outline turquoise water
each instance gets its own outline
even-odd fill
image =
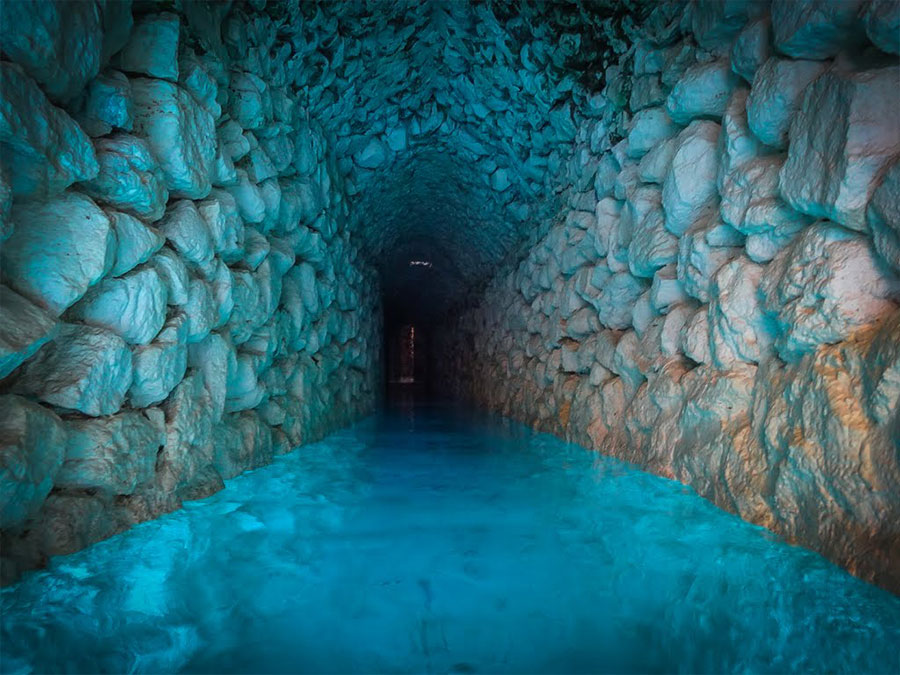
[[[813,553],[780,543],[767,533],[713,507],[682,486],[499,419],[445,407],[396,408],[235,479],[216,495],[68,557],[2,591],[2,670],[29,672],[666,672],[900,672],[900,599],[850,576]]]

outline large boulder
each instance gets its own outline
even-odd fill
[[[871,0],[865,9],[862,18],[866,33],[870,40],[881,50],[893,54],[900,54],[900,5],[893,0]]]
[[[640,221],[635,223],[628,249],[628,264],[630,270],[636,277],[652,278],[656,270],[676,260],[678,256],[678,239],[665,228],[665,218],[657,198],[656,207],[647,213]]]
[[[214,464],[218,473],[225,479],[233,478],[244,471],[271,463],[274,456],[272,440],[272,432],[269,426],[263,422],[255,411],[248,411],[237,415],[230,415],[223,426],[221,440],[215,445]]]
[[[900,272],[900,161],[895,161],[891,167],[884,173],[880,185],[875,191],[872,199],[867,210],[867,220],[876,250],[887,263],[896,271]]]
[[[641,160],[638,169],[638,176],[644,183],[652,183],[663,184],[679,142],[675,136],[667,139],[648,151]]]
[[[259,380],[258,366],[260,361],[259,357],[251,352],[239,352],[237,356],[236,367],[233,373],[229,377],[227,384],[225,406],[225,412],[237,412],[253,408],[260,404],[266,393],[265,387]]]
[[[682,328],[679,346],[682,352],[690,359],[699,364],[712,364],[712,356],[710,346],[708,307],[704,306],[696,310],[686,321]]]
[[[149,227],[136,218],[128,214],[115,211],[107,210],[107,214],[110,218],[115,232],[117,244],[114,264],[110,274],[114,276],[120,276],[130,271],[136,266],[145,262],[164,245],[165,239],[155,228]]]
[[[710,350],[712,362],[717,368],[728,370],[738,363],[758,363],[769,355],[775,331],[760,307],[758,288],[766,273],[766,268],[742,257],[726,263],[718,270],[709,291],[710,299],[708,318],[710,334]]]
[[[34,527],[29,529],[28,539],[34,542],[42,556],[68,555],[109,537],[121,531],[121,526],[110,508],[109,497],[88,491],[77,491],[65,492],[61,491],[52,493],[47,497],[39,513],[34,520]]]
[[[229,92],[229,111],[233,119],[244,129],[254,130],[264,126],[267,120],[271,118],[272,112],[271,96],[265,83],[262,79],[253,73],[237,71],[231,73]]]
[[[178,58],[180,21],[177,15],[167,12],[142,16],[134,25],[130,38],[124,47],[114,58],[115,65],[124,71],[178,82],[179,70]]]
[[[125,134],[118,134],[110,137],[100,138],[94,142],[100,170],[96,177],[82,184],[83,190],[99,201],[149,221],[155,221],[163,216],[169,195],[161,168],[143,139]]]
[[[679,237],[694,224],[710,214],[718,204],[716,181],[718,170],[718,158],[717,147],[720,125],[712,121],[696,120],[682,131],[677,138],[677,147],[663,185],[663,207],[666,218],[666,228]]]
[[[227,190],[235,201],[241,218],[247,223],[253,224],[260,223],[266,218],[266,203],[261,188],[250,180],[247,172],[242,169],[237,169],[238,182],[233,186],[229,186]]]
[[[770,38],[771,32],[771,23],[769,17],[762,17],[747,24],[740,33],[734,42],[731,49],[731,66],[733,71],[749,83],[753,82],[756,72],[769,57],[771,50]]]
[[[15,389],[49,404],[93,416],[109,415],[119,411],[132,380],[132,360],[128,345],[117,335],[104,329],[72,324],[62,324],[57,338],[42,348],[33,359],[26,363],[15,383]]]
[[[180,51],[178,59],[179,81],[194,97],[201,106],[209,112],[217,120],[222,114],[222,108],[221,104],[227,96],[219,94],[219,78],[224,86],[225,72],[224,65],[217,58],[209,54],[202,58],[197,56],[191,48],[185,48]]]
[[[666,108],[672,121],[685,125],[697,118],[720,118],[734,89],[741,80],[732,72],[728,58],[716,61],[696,64],[687,69],[667,98]]]
[[[64,111],[50,104],[43,92],[18,66],[0,60],[0,161],[10,182],[13,196],[28,198],[44,198],[57,194],[75,182],[95,177],[99,169],[93,147],[87,135]],[[18,6],[30,6],[35,3],[9,3]]]
[[[56,334],[57,321],[53,315],[4,285],[0,285],[0,381],[35,353]]]
[[[769,512],[761,494],[766,488],[765,457],[750,433],[749,418],[757,366],[744,364],[727,371],[718,371],[705,365],[688,372],[681,380],[685,403],[677,418],[677,433],[673,437],[655,436],[653,444],[662,453],[671,453],[673,477],[694,487],[698,493],[720,505],[737,511],[742,517],[760,522]],[[674,448],[667,447],[674,442]]]
[[[218,310],[211,285],[203,279],[191,279],[189,287],[189,297],[184,309],[188,318],[187,341],[191,343],[200,341],[208,335],[212,329],[219,324],[219,317]]]
[[[83,91],[85,85],[100,71],[103,42],[103,18],[97,2],[69,2],[65,0],[43,0],[39,2],[4,2],[3,22],[10,30],[5,30],[2,51],[7,58],[21,65],[26,72],[40,84],[49,97],[55,101],[65,102]]]
[[[738,255],[741,249],[736,246],[717,246],[714,239],[710,244],[710,228],[701,226],[693,228],[678,240],[677,277],[687,294],[703,302],[708,302],[710,298],[710,291],[714,277],[720,268]]]
[[[55,476],[63,461],[66,445],[66,434],[61,421],[53,412],[42,406],[15,395],[1,395],[0,400],[0,528],[7,530],[16,530],[30,517],[36,514],[52,488]]]
[[[365,143],[360,145],[359,149],[354,155],[354,160],[358,166],[368,169],[374,169],[382,165],[387,159],[389,151],[385,143],[376,137],[370,139]]]
[[[771,18],[773,30],[773,42],[778,51],[794,59],[825,59],[837,55],[842,49],[860,41],[862,34],[859,17],[864,0],[808,0],[804,2],[793,0],[773,0],[771,8]]]
[[[108,216],[87,197],[71,191],[46,202],[23,202],[14,206],[11,216],[15,227],[12,235],[0,248],[0,261],[3,277],[13,289],[58,315],[75,302],[111,268],[115,251],[115,236]]]
[[[189,288],[190,278],[186,265],[176,252],[167,247],[163,247],[158,253],[151,257],[149,263],[158,273],[166,288],[167,301],[169,305],[183,306],[187,304],[189,297]]]
[[[890,67],[856,73],[848,73],[834,69],[823,74],[806,89],[800,110],[791,124],[788,158],[780,174],[780,189],[787,202],[797,210],[816,217],[825,217],[853,229],[865,231],[865,210],[877,183],[877,177],[900,151],[900,117],[895,113],[900,107],[900,67]]]
[[[143,412],[123,412],[104,418],[75,418],[64,422],[67,439],[64,462],[55,479],[55,487],[82,490],[97,490],[109,496],[131,494],[139,484],[149,482],[154,476],[157,453],[165,444],[164,416],[161,410],[153,409]]]
[[[703,49],[713,53],[727,52],[735,37],[748,20],[765,13],[767,8],[765,3],[742,0],[735,2],[724,2],[720,0],[699,0],[691,5],[690,11],[685,13],[690,19],[691,31],[698,45]]]
[[[75,319],[113,331],[130,344],[146,345],[157,335],[165,322],[167,301],[166,288],[155,269],[150,266],[145,266],[118,278],[107,278],[88,291],[84,298],[71,308],[66,316],[70,319]]]
[[[187,335],[188,321],[185,312],[178,312],[167,321],[164,327],[149,345],[135,347],[132,352],[133,366],[133,381],[128,393],[128,397],[133,407],[140,408],[147,407],[164,400],[183,378],[187,367]]]
[[[690,298],[676,271],[676,265],[670,264],[657,270],[653,278],[650,291],[650,301],[652,309],[657,313],[666,314],[674,307],[680,304],[689,302]]]
[[[721,199],[720,213],[724,222],[748,237],[746,245],[749,257],[757,262],[766,262],[791,241],[796,234],[812,220],[809,216],[799,213],[784,202],[779,195],[779,174],[783,160],[780,156],[762,156],[748,161],[732,169],[726,173],[720,172],[719,186]],[[767,243],[761,246],[763,237]]]
[[[80,126],[92,137],[106,136],[114,129],[130,131],[133,125],[131,95],[131,86],[128,79],[123,73],[110,69],[107,73],[98,75],[88,85],[81,105],[75,116]]]
[[[723,115],[718,144],[720,157],[718,182],[721,189],[722,177],[738,166],[761,156],[771,155],[772,151],[766,148],[750,129],[747,117],[747,101],[750,94],[750,88],[742,86],[735,89]]]
[[[218,328],[225,325],[229,319],[234,308],[234,277],[229,267],[217,258],[214,271],[207,275],[217,316],[214,328]]]
[[[237,204],[233,196],[229,192],[219,189],[213,189],[209,197],[198,204],[198,209],[208,227],[216,254],[227,263],[233,263],[238,261],[244,256],[244,225],[239,213]]]
[[[237,365],[237,354],[232,344],[218,333],[211,333],[201,341],[189,345],[189,365],[202,373],[203,377],[205,390],[209,393],[214,421],[220,421],[224,413],[228,382],[236,377]]]
[[[773,358],[757,377],[752,418],[754,435],[763,444],[769,467],[769,501],[778,516],[778,530],[793,539],[808,543],[862,576],[895,588],[900,587],[896,559],[900,510],[900,459],[897,443],[900,428],[897,403],[900,390],[900,323],[896,312],[893,317],[852,339],[833,345],[822,346],[786,366]]]
[[[632,158],[639,158],[667,139],[677,134],[681,127],[672,121],[664,108],[657,107],[642,110],[636,114],[631,123],[631,127],[628,134],[628,156]]]
[[[749,125],[756,137],[770,147],[782,149],[787,147],[791,121],[800,105],[803,93],[807,86],[826,69],[826,64],[818,61],[783,59],[772,57],[765,62],[756,73],[747,103],[747,118]]]
[[[201,107],[186,90],[175,84],[163,80],[136,78],[131,82],[134,101],[134,128],[136,133],[144,137],[160,164],[169,190],[173,196],[194,199],[201,199],[207,196],[211,188],[211,178],[216,152],[215,124],[212,115]]]
[[[202,267],[213,260],[214,254],[212,237],[207,222],[202,216],[194,202],[186,199],[177,201],[170,205],[158,226],[160,232],[167,238],[178,253],[186,260]]]
[[[780,356],[787,361],[794,361],[822,344],[831,344],[847,339],[855,332],[896,310],[897,304],[891,299],[899,297],[900,287],[895,277],[886,275],[865,237],[830,223],[821,222],[809,227],[770,263],[759,289],[764,309],[777,324],[779,331],[777,346]]]
[[[197,373],[185,378],[175,389],[163,406],[166,418],[166,438],[165,447],[158,455],[156,481],[160,489],[170,493],[209,494],[222,487],[221,479],[212,467],[214,414],[208,392],[203,388],[203,377]]]
[[[645,280],[639,279],[626,272],[619,272],[611,277],[604,287],[597,304],[597,310],[600,321],[605,327],[613,329],[626,329],[631,325],[633,304],[647,288],[650,284]]]

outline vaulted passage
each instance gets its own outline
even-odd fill
[[[410,390],[496,413],[688,486],[717,506],[821,555],[866,581],[900,593],[900,7],[894,0],[480,1],[229,2],[126,0],[8,0],[0,6],[0,385],[0,556],[3,582],[222,490],[226,481],[361,420]],[[700,661],[618,662],[619,669],[704,669]],[[725,656],[713,669],[759,669]],[[547,658],[545,670],[566,670],[566,662]]]

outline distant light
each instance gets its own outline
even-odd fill
[[[431,268],[433,263],[429,261],[417,260],[409,260],[409,266],[414,267],[418,266],[423,267]]]

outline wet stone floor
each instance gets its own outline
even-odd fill
[[[78,553],[60,558],[0,593],[2,672],[546,672],[900,672],[900,598],[855,579],[813,552],[782,544],[772,535],[718,509],[683,486],[501,419],[448,405],[400,405],[229,482],[221,492]]]

